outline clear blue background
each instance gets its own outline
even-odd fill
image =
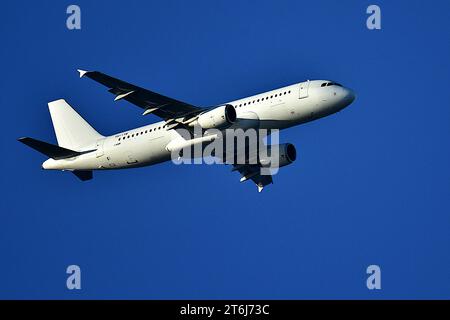
[[[82,30],[72,32],[66,28],[66,8],[70,3],[65,1],[7,2],[2,5],[0,59],[1,63],[0,98],[2,122],[1,147],[0,298],[253,298],[260,299],[347,298],[450,298],[450,82],[450,1],[375,1],[382,9],[382,31],[370,31],[366,27],[368,1],[166,1],[154,2],[130,1],[76,1],[82,12]],[[259,195],[252,183],[239,183],[239,175],[222,166],[176,166],[170,163],[134,170],[96,173],[93,181],[82,183],[69,173],[45,172],[40,167],[45,158],[15,140],[25,135],[51,142],[56,142],[46,103],[64,97],[103,134],[111,134],[158,120],[152,116],[142,118],[140,109],[124,101],[113,103],[113,97],[103,87],[87,79],[78,79],[77,67],[105,72],[141,86],[197,105],[208,106],[309,79],[333,79],[356,90],[358,97],[353,105],[336,115],[282,132],[281,141],[295,143],[299,153],[298,161],[275,176],[275,183]],[[77,292],[66,290],[66,266],[76,264],[82,268],[82,290]],[[366,268],[375,263],[382,269],[382,291],[369,291],[366,287]]]

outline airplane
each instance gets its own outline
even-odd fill
[[[50,158],[41,164],[43,169],[69,171],[75,174],[81,181],[93,179],[93,170],[106,170],[132,168],[152,165],[170,160],[172,152],[201,143],[203,145],[211,141],[208,136],[187,138],[180,135],[179,130],[199,128],[204,131],[211,129],[219,130],[245,128],[264,129],[283,129],[319,119],[338,112],[351,104],[355,99],[355,92],[331,80],[310,80],[207,108],[203,108],[162,95],[126,82],[97,71],[87,71],[78,69],[80,78],[89,78],[107,87],[109,92],[115,95],[114,101],[125,100],[141,108],[144,115],[152,114],[162,119],[162,121],[109,136],[104,136],[99,133],[85,120],[63,99],[52,101],[48,105],[58,145],[52,144],[27,137],[20,138],[19,141]],[[266,185],[273,183],[272,175],[261,175],[262,163],[233,164],[233,171],[238,171],[242,176],[241,181],[252,180],[256,185],[260,193]],[[293,144],[288,143],[279,145],[280,168],[295,162],[297,153]]]

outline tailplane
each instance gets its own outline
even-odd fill
[[[70,158],[78,156],[87,153],[95,151],[96,150],[91,150],[79,152],[58,146],[45,142],[35,139],[27,137],[23,137],[18,139],[19,141],[52,159],[57,160]]]
[[[98,140],[104,138],[63,99],[49,102],[48,105],[59,147],[76,150],[94,143]]]
[[[52,159],[50,159],[43,163],[43,169],[52,169],[52,167],[47,165],[49,163],[55,163],[54,160],[58,160],[71,158],[95,151],[95,149],[81,152],[72,150],[55,145],[28,137],[18,138],[19,141],[41,153],[45,155]],[[93,176],[92,170],[73,170],[72,173],[81,180],[83,181],[92,180]]]

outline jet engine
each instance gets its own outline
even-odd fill
[[[237,117],[235,108],[232,105],[228,104],[227,105],[219,106],[211,110],[205,112],[199,115],[197,119],[189,124],[189,126],[195,126],[197,125],[204,129],[225,129],[229,127],[236,122]]]
[[[289,143],[274,145],[267,146],[267,154],[265,155],[260,154],[260,162],[261,166],[266,167],[281,167],[286,166],[292,163],[296,160],[297,154],[296,148],[293,144]]]

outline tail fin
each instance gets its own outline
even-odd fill
[[[57,160],[69,158],[79,156],[79,155],[95,151],[96,150],[92,150],[80,152],[75,151],[61,147],[45,142],[28,137],[24,137],[17,140],[41,153],[53,159]]]
[[[75,150],[93,143],[97,140],[104,137],[100,134],[81,117],[64,99],[49,102],[48,105],[58,143],[59,146],[65,148]]]

